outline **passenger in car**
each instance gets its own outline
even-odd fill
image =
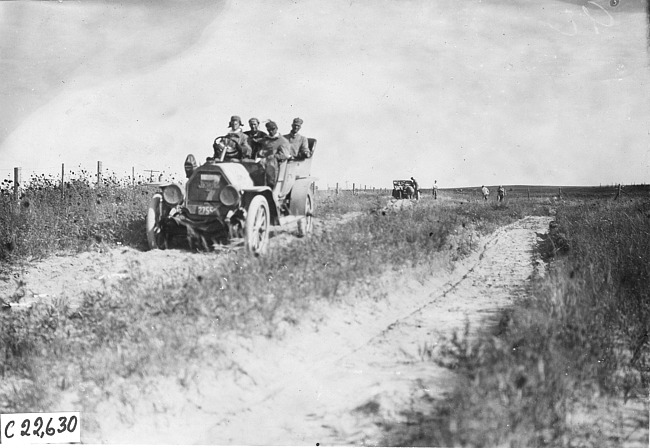
[[[253,117],[249,119],[248,123],[251,130],[243,132],[248,136],[248,143],[252,150],[251,158],[254,159],[256,158],[257,154],[261,147],[261,142],[263,138],[267,137],[267,134],[259,129],[259,120]]]
[[[269,135],[261,141],[261,148],[258,153],[257,157],[262,165],[265,169],[266,177],[266,184],[273,189],[276,185],[279,172],[279,164],[288,160],[291,156],[290,144],[283,136],[279,134],[277,124],[270,120],[265,124]]]
[[[309,158],[311,154],[308,143],[308,139],[297,132],[300,131],[303,121],[303,120],[299,118],[295,118],[292,123],[291,130],[289,134],[283,136],[288,140],[290,144],[292,157],[300,159]]]
[[[229,130],[227,134],[229,138],[228,142],[226,142],[226,153],[224,159],[226,161],[241,161],[242,158],[250,158],[252,154],[251,148],[248,142],[248,137],[243,132],[241,128],[241,118],[238,116],[232,116],[229,123]],[[217,145],[217,138],[212,146],[215,150],[215,157],[219,157]]]

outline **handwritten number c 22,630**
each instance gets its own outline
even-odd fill
[[[32,421],[29,419],[24,419],[21,424],[20,436],[24,437],[28,437],[32,435],[42,438],[45,436],[53,436],[57,433],[63,433],[65,432],[74,433],[77,428],[78,422],[78,417],[74,415],[69,418],[63,417],[58,417],[59,423],[58,431],[54,425],[52,425],[54,419],[50,417],[45,426],[45,430],[43,432],[44,421],[42,417],[37,417],[33,422],[34,429],[30,432]],[[4,439],[12,439],[15,435],[13,428],[17,422],[10,420],[3,429],[3,433],[2,435]]]

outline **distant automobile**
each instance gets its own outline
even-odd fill
[[[416,188],[415,183],[411,180],[393,180],[393,187],[392,196],[397,199],[413,199],[420,200],[420,191]]]

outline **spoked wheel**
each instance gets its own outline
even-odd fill
[[[268,247],[270,222],[269,207],[267,201],[264,196],[258,195],[253,198],[248,208],[244,231],[245,244],[246,250],[256,255],[260,255],[265,253]]]
[[[298,236],[302,237],[306,236],[312,232],[313,228],[313,224],[314,204],[312,195],[308,194],[306,198],[305,211],[305,216],[298,221]]]
[[[162,205],[162,196],[159,194],[155,194],[151,199],[147,213],[146,220],[146,229],[147,241],[150,249],[166,249],[165,237],[160,226],[160,221]]]

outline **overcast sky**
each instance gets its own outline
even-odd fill
[[[152,169],[181,173],[185,155],[192,152],[200,159],[210,155],[212,139],[225,133],[230,114],[276,120],[286,134],[294,117],[304,118],[303,134],[319,140],[312,168],[322,189],[337,182],[389,187],[393,178],[415,177],[425,187],[437,180],[441,186],[512,184],[585,185],[650,182],[650,95],[648,21],[643,0],[623,0],[614,8],[606,0],[456,0],[452,1],[404,0],[321,0],[235,1],[194,0],[64,1],[46,2],[0,2],[0,176],[7,177],[15,165],[25,171],[58,173],[63,162],[69,170],[80,165],[92,172],[100,159],[104,167],[119,173]]]

